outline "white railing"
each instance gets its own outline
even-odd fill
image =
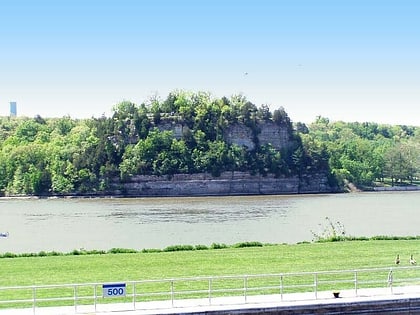
[[[2,309],[21,308],[27,308],[35,315],[37,309],[49,306],[65,306],[73,308],[75,313],[86,311],[87,307],[95,311],[100,311],[100,307],[113,307],[119,310],[128,310],[168,308],[178,307],[185,303],[193,301],[201,305],[258,303],[264,302],[317,299],[331,297],[333,292],[341,292],[340,295],[353,296],[366,295],[369,290],[375,288],[374,295],[402,293],[401,288],[415,288],[420,294],[420,268],[416,266],[403,267],[311,272],[268,274],[228,276],[200,277],[131,281],[111,283],[92,283],[26,286],[0,287],[0,314]]]

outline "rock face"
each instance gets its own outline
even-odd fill
[[[178,140],[182,138],[184,128],[185,128],[183,124],[169,121],[165,122],[163,122],[156,126],[161,131],[171,131],[173,132],[173,136]]]
[[[110,193],[115,195],[134,196],[200,196],[223,195],[256,195],[314,193],[323,193],[332,192],[326,176],[322,174],[315,174],[309,177],[302,179],[296,177],[284,178],[276,178],[272,175],[263,176],[240,172],[224,172],[218,177],[214,177],[209,174],[177,174],[170,177],[166,176],[133,176],[127,182],[122,183],[117,180],[112,184],[113,189]]]
[[[257,140],[260,145],[271,144],[275,149],[280,150],[287,147],[291,144],[291,135],[288,130],[287,126],[277,124],[271,121],[260,121],[257,125],[258,132],[256,136]],[[256,146],[255,139],[252,129],[243,124],[239,123],[229,125],[224,131],[224,138],[227,143],[245,147],[249,150],[253,150]],[[185,127],[182,123],[168,120],[160,123],[156,127],[162,131],[172,131],[175,138],[181,140]]]
[[[317,193],[324,193],[333,192],[333,188],[328,184],[328,176],[324,173],[313,173],[300,177],[276,177],[272,174],[265,175],[254,175],[244,172],[225,172],[216,178],[209,174],[177,174],[169,176],[137,175],[122,182],[117,177],[111,184],[111,189],[107,192],[113,195],[132,196],[200,196],[223,195],[249,195]],[[287,149],[293,142],[293,133],[286,124],[278,124],[272,121],[259,121],[254,130],[242,123],[236,123],[229,126],[224,130],[224,139],[227,143],[245,147],[249,150],[255,149],[257,145],[271,144],[277,150]],[[184,128],[188,128],[178,121],[174,120],[166,120],[155,126],[162,131],[172,131],[175,138],[179,139],[183,137]]]
[[[289,146],[291,142],[289,132],[287,128],[283,126],[276,124],[273,122],[264,122],[260,128],[260,134],[258,135],[259,143],[262,145],[268,144],[270,143],[275,149],[279,150]]]
[[[242,124],[233,124],[226,129],[224,133],[224,137],[229,144],[235,144],[239,146],[245,146],[248,150],[252,150],[255,148],[255,144],[253,140],[252,130],[248,127]]]
[[[256,136],[258,143],[261,145],[271,144],[275,149],[280,150],[288,147],[291,143],[290,135],[289,131],[286,126],[279,125],[273,122],[258,122],[258,130],[259,132]],[[248,148],[248,150],[253,150],[256,146],[252,129],[242,124],[233,124],[226,129],[224,136],[225,140],[230,144],[235,144],[240,146],[244,146]]]

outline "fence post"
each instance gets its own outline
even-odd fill
[[[244,300],[246,304],[247,302],[247,290],[248,276],[244,276]]]
[[[173,308],[174,306],[174,280],[171,280],[171,304]]]
[[[133,282],[133,310],[136,310],[136,282]]]
[[[388,274],[388,280],[387,278],[388,284],[388,285],[390,288],[391,294],[393,294],[393,270],[391,267],[390,270]]]
[[[354,270],[354,277],[355,293],[356,298],[358,295],[358,274],[357,270]]]
[[[280,289],[281,301],[283,301],[283,275],[280,275]]]
[[[211,305],[212,301],[211,302],[212,298],[212,277],[209,278],[208,287],[208,291],[209,305]]]
[[[96,314],[97,308],[97,284],[95,284],[94,287],[94,308]]]
[[[34,285],[32,290],[33,300],[33,314],[35,315],[36,311],[36,288]]]
[[[74,300],[74,305],[75,313],[77,313],[77,287],[75,284],[73,288]]]
[[[318,297],[317,295],[318,287],[318,274],[316,273],[314,273],[314,281],[315,299],[319,298]]]

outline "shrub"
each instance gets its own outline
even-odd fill
[[[190,245],[172,245],[174,246],[169,246],[163,249],[164,252],[181,251],[185,251],[194,250],[194,246]]]
[[[13,258],[17,257],[17,255],[13,253],[7,252],[5,253],[0,257],[5,258]]]
[[[85,252],[87,253],[85,254],[92,255],[96,255],[100,254],[98,255],[106,254],[106,251],[104,250],[90,250]]]
[[[342,241],[347,240],[347,238],[344,226],[341,222],[337,221],[338,222],[333,222],[329,217],[325,217],[326,222],[327,220],[326,225],[322,226],[320,223],[321,228],[321,232],[317,233],[311,230],[311,232],[313,236],[313,241],[318,242],[329,242]]]
[[[255,242],[244,242],[238,243],[233,245],[234,248],[238,248],[251,247],[262,247],[263,245],[262,243],[254,241]]]
[[[213,249],[222,249],[227,248],[229,247],[225,244],[216,243],[212,243],[210,248]]]
[[[39,255],[35,253],[23,253],[18,256],[20,257],[36,257]],[[17,257],[16,255],[15,257]]]
[[[195,248],[197,250],[208,250],[209,249],[208,246],[204,245],[196,245]]]
[[[158,253],[163,251],[160,249],[144,249],[140,252],[143,253]]]
[[[109,250],[108,253],[114,254],[123,253],[135,253],[139,252],[133,249],[117,248],[113,248]]]

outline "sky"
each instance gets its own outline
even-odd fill
[[[165,99],[171,91],[180,90],[195,92],[206,91],[216,98],[241,94],[257,106],[265,104],[272,110],[283,107],[293,122],[313,122],[319,116],[337,120],[411,125],[420,126],[420,1],[414,0],[139,0],[0,0],[0,116],[9,115],[9,102],[16,101],[18,116],[27,116],[88,118],[112,115],[112,107],[124,100],[131,101],[139,105],[155,97]]]

